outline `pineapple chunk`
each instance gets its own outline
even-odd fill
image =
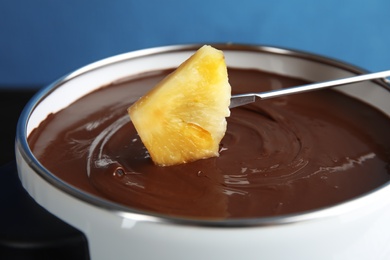
[[[187,60],[129,108],[128,113],[143,143],[147,149],[154,163],[160,166],[169,166],[217,156],[219,155],[219,143],[225,134],[227,124],[226,119],[230,114],[229,108],[231,93],[231,87],[228,81],[227,69],[222,51],[216,49],[210,46],[206,45],[201,48]]]

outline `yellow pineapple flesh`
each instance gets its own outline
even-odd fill
[[[128,109],[129,115],[143,143],[147,149],[154,163],[160,166],[169,166],[217,156],[219,155],[219,144],[226,131],[226,119],[230,114],[229,108],[231,93],[231,88],[229,83],[226,65],[223,52],[205,44],[179,67],[160,82],[150,91],[142,97]]]

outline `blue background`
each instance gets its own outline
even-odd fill
[[[316,53],[347,62],[372,71],[390,69],[390,0],[330,0],[324,1],[282,0],[265,1],[245,0],[236,1],[228,0],[199,0],[195,1],[175,0],[154,1],[148,0],[94,0],[0,0],[0,86],[9,87],[43,86],[72,71],[91,62],[113,55],[148,47],[185,43],[226,42],[270,45],[301,50]]]

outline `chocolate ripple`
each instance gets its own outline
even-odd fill
[[[72,185],[85,191],[132,208],[170,215],[212,219],[237,218],[248,218],[279,215],[306,211],[333,205],[365,193],[389,181],[390,143],[388,132],[390,120],[387,116],[367,105],[332,90],[318,91],[278,99],[262,101],[243,107],[233,109],[228,121],[228,128],[220,146],[220,156],[181,165],[162,167],[154,165],[127,115],[128,100],[135,100],[131,93],[139,93],[141,88],[155,84],[171,71],[138,76],[125,82],[110,85],[95,91],[54,115],[50,115],[29,137],[29,142],[35,155],[53,173]],[[229,69],[229,75],[234,91],[241,92],[263,91],[273,86],[287,87],[307,83],[300,80],[253,70]]]

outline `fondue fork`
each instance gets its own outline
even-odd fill
[[[255,101],[295,94],[316,90],[337,86],[339,86],[353,83],[370,80],[382,78],[390,77],[390,70],[386,70],[388,71],[383,71],[374,73],[370,73],[356,76],[328,81],[310,84],[299,86],[281,89],[258,93],[249,93],[233,95],[231,97],[231,102],[229,108],[233,108],[255,102]]]

